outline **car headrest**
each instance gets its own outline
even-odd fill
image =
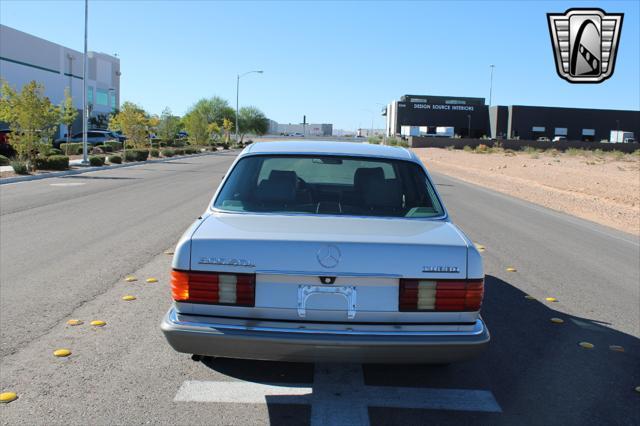
[[[362,192],[363,196],[363,203],[365,208],[387,208],[398,209],[402,208],[402,191],[400,185],[396,179],[383,180],[373,185],[368,185],[364,187]]]
[[[294,202],[296,194],[297,176],[294,171],[272,170],[268,179],[261,181],[256,190],[255,195],[255,200],[262,202],[272,202],[283,203]]]
[[[372,186],[384,181],[384,172],[381,166],[374,168],[359,168],[355,170],[354,177],[354,188],[357,190],[362,190],[366,186]]]

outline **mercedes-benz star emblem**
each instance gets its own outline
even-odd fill
[[[339,249],[334,245],[327,245],[320,248],[317,253],[317,259],[320,264],[321,265],[326,268],[332,268],[336,267],[339,263],[341,258],[341,253]]]

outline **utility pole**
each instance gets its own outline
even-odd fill
[[[83,134],[82,138],[83,142],[83,157],[82,164],[87,165],[88,163],[88,157],[87,134],[89,109],[87,107],[87,73],[88,63],[87,50],[88,28],[88,0],[85,0],[85,20],[84,43],[83,70]]]
[[[253,70],[255,71],[250,71],[243,74],[238,74],[237,76],[236,99],[236,106],[235,129],[235,136],[236,144],[239,143],[239,120],[238,122],[239,114],[239,88],[240,78],[246,75],[253,73],[257,73],[261,74],[264,72],[261,70]]]
[[[493,105],[492,104],[492,93],[493,75],[495,65],[491,64],[490,67],[491,70],[490,75],[490,87],[489,102],[489,106]]]

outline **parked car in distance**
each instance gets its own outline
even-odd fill
[[[550,139],[547,137],[538,137],[537,140],[537,142],[550,142]]]
[[[9,142],[9,135],[12,131],[9,129],[0,129],[0,154],[8,158],[13,157],[16,153],[14,149]]]
[[[568,139],[564,136],[556,136],[551,140],[554,142],[566,141]]]
[[[479,354],[491,339],[480,314],[484,291],[482,258],[471,241],[453,224],[424,165],[413,152],[402,148],[362,143],[295,141],[255,143],[244,149],[230,168],[205,213],[187,229],[177,245],[172,263],[171,289],[174,302],[160,325],[169,344],[178,352],[217,357],[304,362],[445,363],[471,358]]]
[[[105,142],[114,140],[121,141],[127,138],[123,136],[110,131],[102,130],[89,130],[87,133],[87,143],[92,146],[102,144]],[[71,143],[76,143],[83,142],[83,132],[73,134],[69,141]],[[67,143],[67,138],[61,138],[54,141],[53,146],[59,149],[62,143]]]

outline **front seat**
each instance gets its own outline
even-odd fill
[[[274,206],[285,207],[294,203],[296,198],[297,175],[294,171],[276,170],[270,172],[269,178],[260,182],[254,193],[254,200],[264,206]]]

